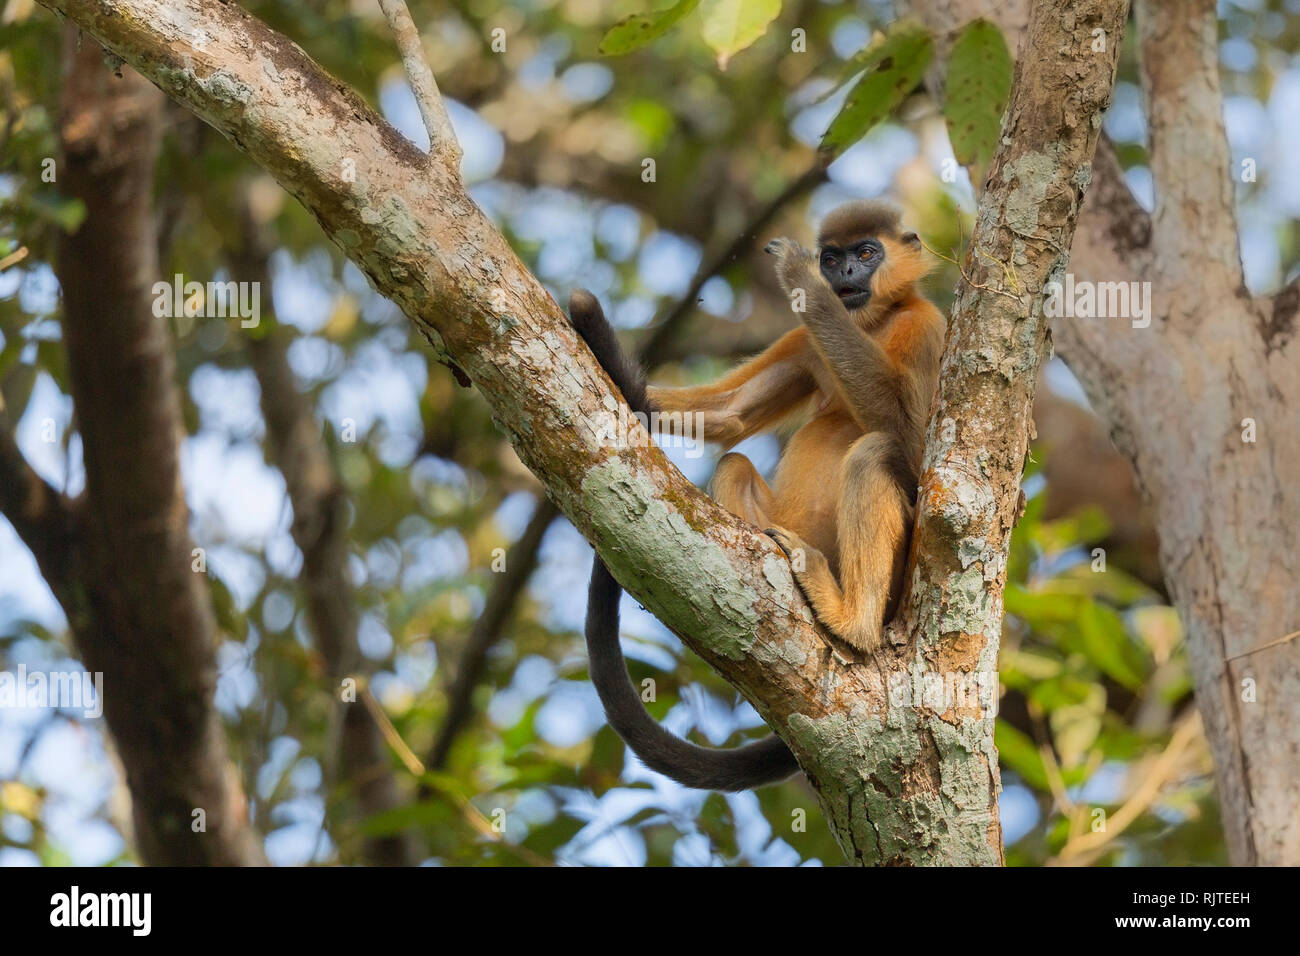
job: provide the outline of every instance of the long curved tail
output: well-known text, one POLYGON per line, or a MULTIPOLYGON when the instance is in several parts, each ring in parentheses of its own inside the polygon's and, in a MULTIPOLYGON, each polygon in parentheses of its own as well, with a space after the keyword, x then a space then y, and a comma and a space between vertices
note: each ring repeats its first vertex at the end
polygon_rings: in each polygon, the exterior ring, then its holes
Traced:
MULTIPOLYGON (((715 749, 698 746, 673 735, 658 724, 646 710, 628 672, 619 641, 619 602, 622 588, 597 555, 593 563, 585 632, 591 676, 611 726, 646 766, 689 787, 727 791, 744 790, 780 781, 800 770, 789 748, 776 735, 732 749, 715 749)), ((632 410, 649 414, 653 406, 647 399, 643 370, 624 353, 596 298, 584 290, 574 290, 569 300, 571 322, 624 396, 632 410)))

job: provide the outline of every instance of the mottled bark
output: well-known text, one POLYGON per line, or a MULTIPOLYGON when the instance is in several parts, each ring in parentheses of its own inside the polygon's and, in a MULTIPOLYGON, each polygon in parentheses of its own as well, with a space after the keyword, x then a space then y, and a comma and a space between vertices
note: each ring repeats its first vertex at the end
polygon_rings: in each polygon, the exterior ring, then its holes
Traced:
MULTIPOLYGON (((1300 629, 1300 549, 1300 484, 1300 434, 1295 427, 1300 388, 1296 319, 1300 285, 1292 284, 1272 296, 1253 297, 1244 289, 1232 189, 1240 174, 1230 163, 1222 113, 1216 7, 1213 0, 1141 0, 1137 5, 1138 45, 1156 203, 1149 217, 1133 198, 1111 151, 1100 149, 1070 259, 1075 279, 1096 282, 1148 282, 1153 312, 1150 326, 1136 327, 1124 319, 1062 319, 1053 324, 1055 343, 1136 471, 1144 497, 1154 511, 1166 584, 1184 625, 1204 727, 1214 756, 1217 786, 1230 859, 1241 865, 1300 865, 1300 821, 1293 798, 1300 786, 1300 719, 1300 640, 1278 641, 1300 629)), ((915 0, 912 7, 930 22, 953 26, 979 15, 995 17, 1015 36, 1017 5, 979 0, 915 0)))
MULTIPOLYGON (((793 584, 786 561, 770 540, 699 494, 633 424, 622 443, 601 432, 620 412, 609 384, 554 303, 470 200, 454 170, 429 161, 298 49, 235 6, 190 0, 48 0, 235 142, 299 198, 346 253, 482 391, 525 462, 543 480, 552 499, 592 541, 621 582, 745 695, 793 748, 817 789, 841 845, 853 863, 995 863, 1001 860, 991 719, 944 709, 889 705, 885 691, 887 661, 847 665, 835 659, 793 584), (189 42, 200 23, 208 39, 201 51, 189 42)), ((977 244, 1024 279, 1007 295, 964 288, 946 361, 953 384, 940 396, 940 412, 961 418, 958 434, 930 449, 920 520, 921 544, 902 632, 916 642, 903 657, 957 671, 994 667, 1005 551, 1025 443, 1028 403, 1044 343, 1037 291, 1067 246, 1096 134, 1095 115, 1109 94, 1115 54, 1091 55, 1081 37, 1094 21, 1119 34, 1125 3, 1077 2, 1075 27, 1067 31, 1052 4, 1042 3, 1029 39, 1033 69, 1018 77, 1011 140, 995 160, 996 198, 977 229, 977 244), (950 491, 977 494, 954 504, 950 491)), ((1007 276, 981 258, 966 265, 978 283, 1006 291, 1007 276)))
POLYGON ((178 457, 183 430, 168 321, 154 315, 152 285, 158 278, 151 198, 162 98, 133 72, 114 78, 98 45, 71 26, 66 32, 59 182, 63 191, 84 201, 88 215, 78 231, 60 238, 57 271, 63 295, 63 324, 71 388, 84 451, 87 490, 78 504, 76 587, 81 599, 66 609, 85 667, 104 674, 105 715, 127 775, 132 796, 135 837, 141 857, 151 865, 246 864, 262 862, 260 843, 249 825, 244 796, 227 754, 224 729, 214 706, 216 628, 203 577, 194 571, 178 457), (203 830, 195 830, 199 810, 207 817, 203 830))

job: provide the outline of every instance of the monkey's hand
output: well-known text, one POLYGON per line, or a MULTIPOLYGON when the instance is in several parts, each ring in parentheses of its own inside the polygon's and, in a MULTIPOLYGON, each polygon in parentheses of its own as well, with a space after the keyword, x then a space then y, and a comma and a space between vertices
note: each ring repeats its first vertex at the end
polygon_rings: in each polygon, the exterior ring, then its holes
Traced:
POLYGON ((765 247, 764 251, 777 257, 776 272, 778 280, 787 296, 793 296, 796 289, 803 289, 807 295, 814 287, 810 284, 821 279, 813 252, 800 245, 797 241, 782 236, 771 240, 765 247))

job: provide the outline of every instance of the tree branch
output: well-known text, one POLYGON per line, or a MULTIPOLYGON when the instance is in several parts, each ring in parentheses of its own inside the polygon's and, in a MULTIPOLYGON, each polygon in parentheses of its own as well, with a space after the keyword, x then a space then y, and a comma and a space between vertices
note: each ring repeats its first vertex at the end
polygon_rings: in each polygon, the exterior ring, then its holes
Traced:
POLYGON ((59 491, 48 484, 29 465, 15 441, 13 429, 0 398, 0 509, 34 557, 43 577, 71 620, 73 616, 68 609, 77 605, 75 584, 76 548, 76 528, 72 506, 59 491))
POLYGON ((433 73, 425 59, 419 34, 404 0, 378 0, 393 33, 409 83, 430 140, 430 155, 452 169, 457 168, 461 158, 461 149, 452 127, 433 73))

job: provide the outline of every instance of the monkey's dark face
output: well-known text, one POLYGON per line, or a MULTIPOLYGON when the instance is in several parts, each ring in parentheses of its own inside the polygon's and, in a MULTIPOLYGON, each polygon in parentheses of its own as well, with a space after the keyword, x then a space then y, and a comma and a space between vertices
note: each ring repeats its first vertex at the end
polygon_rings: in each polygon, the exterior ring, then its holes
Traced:
POLYGON ((819 267, 823 276, 848 310, 855 310, 864 307, 870 300, 872 293, 870 284, 872 277, 886 257, 883 244, 874 237, 864 237, 842 245, 824 241, 819 250, 819 267))

